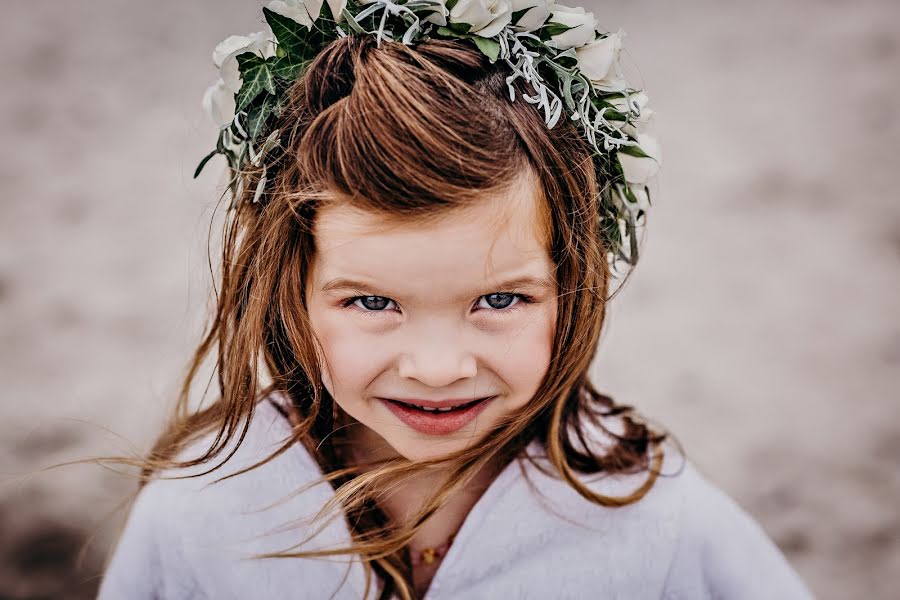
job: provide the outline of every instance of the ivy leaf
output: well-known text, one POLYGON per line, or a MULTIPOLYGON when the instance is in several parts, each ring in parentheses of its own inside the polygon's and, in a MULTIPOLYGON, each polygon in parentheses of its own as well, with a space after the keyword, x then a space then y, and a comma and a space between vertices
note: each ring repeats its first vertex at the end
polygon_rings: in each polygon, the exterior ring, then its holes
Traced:
POLYGON ((277 102, 274 95, 266 95, 262 103, 249 111, 247 119, 248 132, 250 139, 254 140, 258 138, 264 129, 266 121, 270 115, 274 112, 277 102))
POLYGON ((458 0, 447 0, 445 4, 446 7, 448 11, 452 10, 458 2, 458 0))
POLYGON ((497 41, 476 35, 472 35, 471 38, 482 53, 489 58, 491 63, 494 63, 498 58, 500 50, 500 45, 497 41))
POLYGON ((277 40, 280 51, 276 51, 276 56, 281 59, 283 55, 291 56, 294 60, 307 61, 312 60, 328 42, 335 38, 332 28, 335 22, 327 3, 322 5, 322 11, 318 19, 308 28, 290 18, 274 12, 264 6, 263 11, 265 18, 277 40))
POLYGON ((309 30, 304 26, 290 18, 263 7, 263 11, 265 18, 277 40, 279 47, 283 48, 286 54, 301 57, 305 55, 309 30))
POLYGON ((243 85, 237 96, 237 111, 243 110, 255 100, 260 93, 264 90, 274 95, 276 91, 275 87, 274 76, 271 69, 273 62, 262 58, 253 53, 247 52, 236 56, 243 81, 243 85))
POLYGON ((309 63, 309 60, 301 59, 293 55, 287 54, 277 59, 272 69, 273 75, 285 80, 292 81, 296 80, 304 70, 309 63))

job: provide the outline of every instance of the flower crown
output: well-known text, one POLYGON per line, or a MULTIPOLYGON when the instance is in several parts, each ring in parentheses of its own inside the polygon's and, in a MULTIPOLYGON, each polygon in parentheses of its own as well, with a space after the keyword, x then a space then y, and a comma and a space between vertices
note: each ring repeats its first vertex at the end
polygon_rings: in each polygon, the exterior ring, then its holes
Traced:
POLYGON ((638 257, 636 228, 644 223, 650 203, 648 181, 656 174, 660 160, 658 143, 644 131, 652 114, 646 94, 629 86, 623 76, 619 60, 624 32, 600 32, 593 14, 581 8, 560 5, 548 0, 334 0, 273 0, 263 10, 268 30, 244 36, 231 36, 216 46, 212 58, 220 73, 219 80, 204 92, 203 106, 220 128, 216 148, 197 165, 195 179, 213 156, 223 154, 231 169, 232 209, 250 181, 244 174, 247 163, 262 169, 252 201, 259 203, 267 182, 265 157, 280 144, 279 131, 269 124, 284 108, 285 92, 322 48, 332 40, 354 34, 370 35, 410 45, 423 38, 451 38, 469 40, 493 63, 502 59, 510 68, 507 84, 511 102, 517 99, 513 82, 521 77, 534 91, 521 97, 541 111, 548 129, 555 126, 564 111, 577 124, 592 147, 602 198, 602 226, 614 271, 619 261, 634 266, 638 257))

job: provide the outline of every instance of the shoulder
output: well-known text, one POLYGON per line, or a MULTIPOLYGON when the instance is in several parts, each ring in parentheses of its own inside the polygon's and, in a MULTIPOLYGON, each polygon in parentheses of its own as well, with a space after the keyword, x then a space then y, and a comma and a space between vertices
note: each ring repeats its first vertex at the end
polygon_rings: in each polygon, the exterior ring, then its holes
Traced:
MULTIPOLYGON (((164 471, 142 488, 132 506, 124 529, 105 573, 100 598, 126 597, 118 594, 134 587, 165 598, 194 598, 197 590, 215 590, 219 582, 232 580, 238 560, 258 553, 281 552, 298 541, 298 532, 309 531, 318 512, 332 494, 330 484, 319 481, 322 471, 302 445, 295 444, 265 464, 242 473, 238 472, 271 456, 287 441, 291 431, 289 423, 267 399, 257 406, 242 443, 233 438, 213 463, 182 469, 164 471), (234 450, 234 454, 219 468, 211 470, 234 450)), ((214 433, 192 443, 179 454, 178 459, 199 458, 214 440, 214 433)), ((334 537, 333 529, 315 540, 334 537)))
MULTIPOLYGON (((737 502, 702 474, 695 464, 670 444, 663 444, 663 460, 652 485, 639 500, 617 507, 614 500, 628 497, 649 482, 650 472, 583 474, 578 477, 592 492, 613 500, 609 506, 599 505, 583 497, 557 475, 546 475, 529 466, 525 469, 543 508, 553 515, 545 528, 555 536, 564 535, 578 545, 582 556, 611 567, 603 580, 608 589, 622 590, 621 597, 662 597, 668 600, 724 598, 808 599, 813 597, 784 556, 759 525, 737 502), (581 527, 569 529, 558 524, 567 519, 580 522, 581 527)), ((605 446, 612 441, 604 432, 591 432, 587 441, 605 446)), ((529 454, 542 452, 534 442, 529 448, 529 454)))
MULTIPOLYGON (((291 425, 273 403, 270 397, 258 403, 241 441, 239 429, 220 454, 208 463, 180 469, 163 471, 145 486, 141 493, 145 504, 153 503, 164 509, 197 518, 216 517, 216 513, 227 509, 245 510, 262 501, 269 503, 296 490, 298 486, 316 481, 321 477, 321 471, 313 458, 301 444, 293 444, 284 452, 258 466, 253 466, 270 457, 287 442, 291 434, 291 425)), ((213 444, 217 432, 212 432, 190 444, 179 453, 178 460, 198 458, 213 444)))
POLYGON ((723 597, 748 600, 762 597, 776 599, 806 599, 814 597, 779 549, 756 520, 730 496, 701 473, 693 463, 686 461, 678 495, 680 502, 677 543, 670 563, 665 586, 665 598, 675 600, 683 598, 714 598, 723 597))

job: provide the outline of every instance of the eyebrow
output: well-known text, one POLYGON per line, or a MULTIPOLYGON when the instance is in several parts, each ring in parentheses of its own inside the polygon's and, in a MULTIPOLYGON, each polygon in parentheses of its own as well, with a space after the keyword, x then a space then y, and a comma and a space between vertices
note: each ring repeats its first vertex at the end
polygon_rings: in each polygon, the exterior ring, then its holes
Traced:
MULTIPOLYGON (((512 291, 524 288, 535 289, 551 289, 554 284, 553 280, 548 277, 522 276, 502 282, 495 286, 495 289, 503 292, 512 291)), ((388 296, 390 294, 383 293, 375 286, 369 283, 352 279, 340 277, 330 280, 322 286, 321 290, 326 293, 334 290, 351 289, 368 289, 381 295, 388 296)))

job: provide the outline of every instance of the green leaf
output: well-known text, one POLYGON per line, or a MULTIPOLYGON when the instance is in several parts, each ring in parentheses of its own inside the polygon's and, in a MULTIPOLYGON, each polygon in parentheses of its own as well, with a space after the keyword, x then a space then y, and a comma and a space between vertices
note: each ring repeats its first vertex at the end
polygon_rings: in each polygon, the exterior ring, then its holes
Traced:
POLYGON ((219 149, 215 149, 207 155, 201 160, 194 173, 193 178, 196 179, 210 159, 219 153, 219 149))
POLYGON ((470 36, 461 34, 454 31, 447 27, 443 26, 439 26, 436 31, 437 35, 442 36, 459 38, 460 39, 465 39, 470 36))
POLYGON ((290 18, 277 13, 265 7, 262 8, 265 18, 277 40, 279 46, 283 48, 286 54, 301 57, 305 56, 308 43, 309 29, 290 18))
POLYGON ((293 82, 301 75, 310 61, 298 58, 292 55, 285 55, 277 60, 271 70, 276 77, 293 82))
POLYGON ((446 7, 448 11, 452 10, 452 9, 458 2, 458 0, 448 0, 445 4, 446 7))
POLYGON ((264 90, 273 95, 276 93, 274 78, 271 67, 276 59, 264 59, 252 53, 247 52, 236 56, 243 81, 242 86, 237 96, 237 112, 246 109, 257 97, 264 90))
POLYGON ((556 36, 573 28, 574 27, 554 22, 549 22, 540 29, 541 34, 546 34, 547 38, 541 35, 541 39, 548 39, 551 37, 556 36))
POLYGON ((500 45, 497 41, 476 35, 472 35, 472 39, 481 52, 490 59, 490 63, 494 63, 497 59, 500 51, 500 45))
POLYGON ((627 201, 633 204, 637 204, 638 200, 636 196, 630 186, 626 182, 626 184, 622 186, 622 190, 625 197, 627 201))
POLYGON ((553 60, 563 68, 566 69, 570 69, 574 68, 578 66, 578 62, 577 57, 567 56, 561 56, 557 55, 553 60))
MULTIPOLYGON (((649 186, 644 185, 644 191, 647 197, 647 201, 648 205, 652 206, 651 197, 649 186)), ((640 212, 639 215, 640 217, 640 212)))
MULTIPOLYGON (((278 47, 282 49, 283 54, 289 55, 298 60, 312 60, 326 44, 338 36, 334 31, 335 22, 327 3, 323 3, 319 18, 309 28, 289 18, 274 12, 264 7, 263 11, 267 22, 275 35, 278 42, 278 47)), ((348 13, 346 7, 342 13, 345 17, 348 13)))
POLYGON ((604 118, 610 121, 628 121, 628 115, 617 110, 613 109, 608 109, 604 114, 604 118))
POLYGON ((266 95, 265 99, 260 105, 253 108, 249 111, 247 120, 248 134, 251 140, 255 140, 260 136, 264 129, 267 119, 274 111, 277 101, 273 95, 266 95))
POLYGON ((631 156, 639 158, 653 158, 647 154, 638 146, 623 146, 619 148, 618 152, 631 156))
POLYGON ((469 32, 471 28, 471 24, 467 23, 454 22, 449 24, 449 28, 456 33, 465 34, 469 32))

